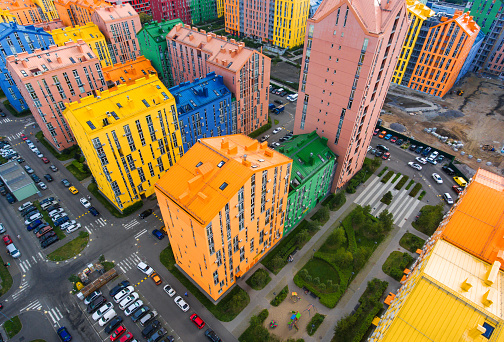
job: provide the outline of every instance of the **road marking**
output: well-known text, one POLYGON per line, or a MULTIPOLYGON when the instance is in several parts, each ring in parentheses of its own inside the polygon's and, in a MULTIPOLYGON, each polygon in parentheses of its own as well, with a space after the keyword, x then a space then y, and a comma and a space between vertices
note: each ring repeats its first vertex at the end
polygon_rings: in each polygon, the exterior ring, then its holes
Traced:
POLYGON ((92 233, 87 227, 86 225, 85 228, 90 235, 92 233))
POLYGON ((41 260, 46 260, 46 259, 42 254, 40 251, 38 254, 40 256, 41 260))
POLYGON ((36 260, 35 256, 32 256, 34 263, 37 263, 37 258, 36 260))
POLYGON ((122 224, 125 229, 128 230, 141 223, 137 220, 135 219, 130 222, 126 224, 122 224))
POLYGON ((49 315, 53 322, 53 324, 56 324, 57 320, 56 321, 54 317, 51 312, 52 311, 49 311, 45 312, 49 315))
POLYGON ((40 310, 42 307, 42 305, 38 299, 31 302, 25 307, 21 309, 20 308, 20 312, 24 311, 24 310, 28 311, 33 309, 36 310, 40 310))
POLYGON ((148 230, 144 229, 138 233, 133 237, 136 239, 137 239, 142 235, 146 233, 147 231, 148 230))

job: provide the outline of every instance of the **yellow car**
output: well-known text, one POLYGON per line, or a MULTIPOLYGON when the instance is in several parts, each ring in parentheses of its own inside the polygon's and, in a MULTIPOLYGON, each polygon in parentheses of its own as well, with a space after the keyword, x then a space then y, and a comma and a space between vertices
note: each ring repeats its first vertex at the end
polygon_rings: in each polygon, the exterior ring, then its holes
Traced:
POLYGON ((160 285, 162 282, 162 281, 160 277, 157 273, 158 272, 154 272, 151 276, 151 277, 155 283, 156 285, 160 285))
POLYGON ((70 186, 72 187, 69 187, 69 191, 73 194, 74 194, 74 195, 79 193, 79 192, 74 186, 70 186))

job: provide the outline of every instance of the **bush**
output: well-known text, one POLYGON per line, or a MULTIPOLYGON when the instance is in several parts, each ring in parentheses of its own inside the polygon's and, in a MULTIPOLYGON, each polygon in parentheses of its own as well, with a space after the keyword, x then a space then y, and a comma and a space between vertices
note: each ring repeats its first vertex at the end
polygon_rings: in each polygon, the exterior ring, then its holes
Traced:
POLYGON ((418 218, 415 222, 411 222, 413 227, 427 235, 432 235, 439 225, 443 218, 443 214, 444 210, 442 201, 437 206, 426 205, 420 210, 420 214, 418 218))
POLYGON ((269 342, 271 337, 269 331, 263 325, 263 323, 267 318, 269 314, 267 310, 265 309, 259 313, 259 315, 251 317, 249 326, 242 334, 238 339, 241 342, 269 342))
POLYGON ((409 194, 409 196, 414 197, 416 196, 422 187, 423 186, 419 183, 416 183, 415 185, 409 194))
POLYGON ((357 188, 360 184, 365 182, 381 165, 381 159, 373 159, 365 158, 363 165, 361 170, 354 175, 348 184, 346 188, 346 193, 355 193, 357 188))
POLYGON ((405 190, 409 190, 410 188, 415 182, 414 180, 410 180, 410 181, 406 187, 405 190))
POLYGON ((381 177, 385 172, 388 168, 389 167, 384 167, 380 172, 378 175, 378 177, 381 177))
POLYGON ((130 215, 131 214, 139 209, 143 206, 143 202, 144 201, 140 200, 129 206, 123 209, 123 215, 126 216, 130 215))
POLYGON ((288 294, 289 290, 288 291, 288 286, 285 286, 275 297, 270 303, 272 305, 276 307, 280 305, 286 298, 288 294))
POLYGON ((413 253, 416 253, 417 250, 422 248, 425 243, 425 240, 411 233, 407 232, 401 238, 399 242, 400 246, 404 248, 413 253))
POLYGON ((393 175, 394 173, 393 171, 389 171, 381 180, 382 183, 387 183, 393 175))
POLYGON ((388 205, 392 203, 391 202, 393 198, 393 196, 391 192, 389 190, 388 192, 384 194, 381 200, 381 202, 388 205))
POLYGON ((397 173, 394 178, 392 182, 393 183, 395 183, 397 180, 401 175, 401 173, 397 173))
POLYGON ((261 268, 257 270, 246 280, 246 282, 252 289, 256 290, 260 290, 264 288, 271 280, 271 278, 266 270, 265 270, 261 268))
POLYGON ((330 216, 330 211, 328 207, 326 206, 322 206, 313 216, 312 214, 311 220, 316 221, 323 225, 324 224, 329 220, 330 216))
POLYGON ((254 138, 256 138, 263 133, 270 129, 272 125, 271 121, 271 117, 268 118, 268 123, 260 127, 256 130, 249 134, 249 137, 254 138))
POLYGON ((402 253, 398 251, 393 251, 389 256, 382 266, 382 269, 384 273, 390 276, 398 281, 400 281, 403 275, 404 269, 408 267, 414 260, 412 256, 406 252, 402 253))
POLYGON ((332 195, 332 197, 330 201, 329 202, 329 207, 331 211, 335 211, 337 210, 346 203, 346 198, 344 192, 340 191, 337 193, 332 195))
POLYGON ((396 185, 394 188, 397 190, 400 190, 408 180, 409 178, 408 176, 404 175, 403 176, 400 180, 396 185))
POLYGON ((317 330, 324 320, 325 316, 318 313, 316 313, 307 325, 306 330, 309 336, 313 336, 317 330))
POLYGON ((422 191, 419 196, 418 199, 419 200, 420 200, 426 195, 426 191, 422 191))

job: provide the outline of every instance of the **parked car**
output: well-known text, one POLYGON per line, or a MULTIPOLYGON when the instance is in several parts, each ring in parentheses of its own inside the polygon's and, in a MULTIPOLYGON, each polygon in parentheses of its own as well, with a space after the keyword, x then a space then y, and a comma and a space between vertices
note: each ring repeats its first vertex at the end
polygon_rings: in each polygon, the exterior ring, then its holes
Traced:
POLYGON ((109 291, 109 295, 112 297, 113 297, 123 289, 129 286, 130 284, 130 282, 126 280, 123 281, 119 283, 113 288, 109 291))
POLYGON ((40 182, 40 178, 35 174, 31 174, 31 177, 35 183, 36 183, 40 182))
POLYGON ((50 162, 48 158, 44 157, 43 157, 40 159, 44 162, 42 163, 48 164, 50 162))
POLYGON ((374 157, 380 157, 384 154, 383 153, 382 151, 376 151, 374 155, 376 156, 374 157))
POLYGON ((150 309, 148 306, 144 305, 138 309, 131 315, 131 320, 132 318, 133 322, 137 322, 140 319, 150 311, 150 309))
POLYGON ((160 323, 158 320, 154 320, 154 321, 147 325, 142 331, 142 336, 147 339, 148 338, 155 332, 155 330, 159 328, 161 324, 160 323))
POLYGON ((91 206, 91 204, 86 198, 82 197, 84 198, 80 198, 80 200, 79 200, 82 205, 86 208, 90 208, 91 206))
POLYGON ((139 215, 140 218, 143 219, 149 216, 153 213, 153 209, 148 209, 146 210, 145 210, 141 213, 139 215))
POLYGON ((87 313, 89 314, 93 313, 101 307, 102 307, 105 302, 107 301, 105 297, 102 295, 100 295, 91 302, 87 307, 87 313))
POLYGON ((190 308, 189 304, 186 303, 181 296, 177 296, 174 300, 174 301, 177 305, 182 311, 187 312, 190 308))
POLYGON ((129 342, 133 341, 133 334, 131 332, 127 332, 122 336, 120 337, 119 342, 129 342))
POLYGON ((164 234, 159 230, 158 229, 154 229, 152 232, 152 233, 157 239, 162 240, 164 238, 164 234))
POLYGON ((36 233, 36 237, 39 238, 40 238, 45 234, 53 230, 54 229, 50 226, 48 225, 44 227, 37 231, 39 232, 36 233))
POLYGON ((71 226, 76 224, 77 223, 76 220, 71 220, 69 221, 68 221, 60 225, 61 230, 66 229, 71 226))
POLYGON ((148 276, 150 276, 154 271, 150 266, 143 262, 140 262, 137 266, 137 267, 140 271, 148 276))
POLYGON ((29 216, 25 221, 25 225, 28 225, 35 221, 35 220, 43 218, 41 217, 43 216, 39 213, 35 213, 35 214, 29 216))
POLYGON ((282 128, 280 127, 275 128, 272 132, 274 134, 276 134, 282 130, 282 128))
POLYGON ((92 319, 95 321, 96 321, 100 318, 109 310, 113 308, 113 303, 109 302, 107 302, 107 303, 103 305, 92 315, 92 319))
POLYGON ((456 176, 452 178, 454 179, 454 180, 459 186, 464 187, 467 185, 467 181, 464 178, 456 176))
POLYGON ((79 223, 75 223, 77 224, 74 224, 67 226, 66 231, 66 233, 70 234, 71 233, 75 231, 76 231, 81 228, 81 224, 79 223))
POLYGON ((410 144, 409 150, 412 151, 416 151, 414 150, 418 147, 416 145, 412 144, 411 146, 410 144))
POLYGON ((436 160, 438 163, 442 162, 444 160, 445 156, 443 155, 439 155, 436 160))
POLYGON ((161 338, 167 334, 167 331, 163 328, 161 328, 151 336, 148 340, 148 342, 156 342, 160 341, 161 338))
POLYGON ((287 100, 291 101, 292 102, 296 101, 298 97, 298 95, 299 94, 295 93, 293 94, 292 94, 288 96, 287 95, 287 100))
POLYGON ((382 151, 388 152, 389 150, 389 148, 381 144, 379 144, 375 147, 378 149, 382 151))
POLYGON ((432 149, 431 147, 426 147, 421 153, 421 155, 425 157, 429 154, 432 149))
POLYGON ((41 225, 44 222, 40 219, 38 219, 31 223, 32 224, 27 225, 27 230, 30 231, 31 231, 41 225))
POLYGON ((13 243, 13 242, 10 236, 9 235, 5 235, 4 237, 3 235, 3 239, 2 237, 4 243, 6 246, 13 243))
POLYGON ((416 157, 415 160, 420 163, 425 165, 427 163, 426 159, 420 157, 416 157))
POLYGON ((383 154, 382 159, 386 160, 390 158, 390 154, 391 153, 387 152, 383 154))
POLYGON ((437 184, 442 184, 443 182, 442 178, 436 173, 434 173, 433 172, 432 177, 437 184))
POLYGON ((48 212, 48 214, 50 217, 54 217, 55 215, 60 213, 64 211, 64 209, 60 207, 61 208, 57 208, 52 210, 48 212))
POLYGON ((378 138, 384 138, 387 133, 385 132, 387 131, 382 131, 378 136, 378 138))
POLYGON ((87 296, 84 300, 84 304, 86 305, 90 304, 93 300, 103 294, 102 293, 100 290, 96 290, 87 296))
POLYGON ((133 314, 137 310, 143 306, 143 302, 142 300, 138 300, 128 306, 124 311, 125 316, 129 316, 133 314))
POLYGON ((452 205, 454 203, 453 199, 449 193, 444 193, 443 196, 444 200, 448 203, 446 204, 452 205))
POLYGON ((52 176, 49 174, 45 174, 44 177, 48 182, 52 182, 53 180, 52 176))
POLYGON ((404 142, 404 140, 402 139, 398 139, 395 143, 397 144, 395 145, 401 146, 404 142))
POLYGON ((7 198, 8 203, 12 204, 13 203, 17 200, 15 198, 11 193, 7 193, 6 196, 6 200, 7 198))
POLYGON ((79 193, 78 188, 77 190, 74 186, 70 186, 72 187, 69 187, 69 191, 73 194, 75 195, 79 193))
POLYGON ((41 190, 46 190, 47 188, 47 186, 44 182, 40 181, 42 182, 38 182, 37 184, 41 190))
POLYGON ((444 165, 443 167, 442 165, 442 169, 446 174, 450 175, 450 176, 455 174, 455 171, 446 165, 444 165))
POLYGON ((421 154, 422 151, 424 147, 422 146, 418 146, 416 150, 415 151, 416 154, 421 154))
POLYGON ((54 231, 49 231, 44 234, 44 235, 40 237, 39 242, 42 243, 46 240, 57 235, 56 234, 54 231))
POLYGON ((398 137, 394 136, 390 139, 390 142, 395 143, 398 139, 398 137))
POLYGON ((136 301, 139 297, 138 293, 134 292, 122 299, 122 300, 119 304, 119 308, 122 310, 126 309, 130 305, 136 301))
POLYGON ((153 272, 151 276, 150 276, 156 285, 160 285, 162 282, 161 278, 160 277, 157 273, 158 272, 153 272))
POLYGON ((58 170, 58 169, 55 165, 51 165, 50 168, 53 172, 57 172, 58 170))
POLYGON ((103 326, 112 320, 117 314, 114 309, 112 309, 108 311, 98 320, 99 325, 102 326, 103 326))
POLYGON ((128 286, 120 291, 113 297, 115 302, 117 303, 121 301, 121 299, 128 295, 129 294, 135 291, 133 286, 128 286))
POLYGON ((413 168, 419 171, 422 170, 422 166, 419 165, 419 164, 411 162, 408 162, 408 165, 413 168))
POLYGON ((122 326, 117 327, 113 332, 110 337, 111 342, 112 341, 116 341, 121 335, 127 331, 127 329, 123 326, 125 325, 120 325, 122 326))
POLYGON ((64 186, 66 187, 70 187, 71 185, 71 183, 66 179, 64 179, 61 181, 64 186))
POLYGON ((52 244, 59 240, 60 239, 56 236, 53 236, 48 239, 44 240, 41 244, 42 249, 43 248, 46 248, 52 244))
POLYGON ((99 213, 94 207, 90 207, 89 210, 90 213, 94 216, 98 216, 99 214, 99 213))
POLYGON ((379 130, 378 128, 374 130, 373 135, 374 136, 378 135, 379 131, 380 133, 380 128, 379 130))
POLYGON ((190 316, 190 320, 200 329, 201 329, 206 325, 204 321, 196 314, 195 313, 190 316))
POLYGON ((205 336, 212 342, 222 342, 222 341, 214 331, 210 329, 207 329, 205 332, 205 336))
POLYGON ((106 334, 110 334, 119 324, 123 322, 123 321, 122 317, 118 316, 117 316, 110 320, 108 324, 104 330, 106 334))
POLYGON ((64 327, 60 327, 57 331, 57 333, 61 341, 66 342, 68 342, 72 340, 72 336, 71 335, 68 331, 66 327, 62 326, 64 327))
POLYGON ((53 222, 55 226, 59 226, 64 223, 68 221, 69 219, 69 217, 68 216, 64 216, 60 218, 59 218, 54 221, 53 222))
POLYGON ((176 291, 169 285, 165 285, 163 288, 164 291, 171 297, 173 297, 176 293, 176 291))
POLYGON ((14 258, 19 258, 21 255, 20 251, 17 249, 13 243, 11 243, 7 245, 6 248, 10 256, 14 258))

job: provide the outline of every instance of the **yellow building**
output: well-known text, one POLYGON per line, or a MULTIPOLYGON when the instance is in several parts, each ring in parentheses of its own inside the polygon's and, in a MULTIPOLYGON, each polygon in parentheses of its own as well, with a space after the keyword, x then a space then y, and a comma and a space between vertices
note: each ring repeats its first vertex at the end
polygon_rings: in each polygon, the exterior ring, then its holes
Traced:
POLYGON ((79 39, 84 40, 100 60, 102 67, 112 66, 112 62, 106 41, 104 36, 100 31, 97 25, 89 21, 86 25, 62 28, 53 30, 49 32, 53 37, 55 44, 59 46, 64 46, 65 42, 70 41, 76 42, 79 39))
POLYGON ((49 21, 53 21, 59 19, 59 16, 55 6, 53 0, 33 0, 34 3, 38 5, 42 12, 44 17, 44 21, 49 22, 49 21))
POLYGON ((6 9, 0 9, 0 22, 4 23, 11 22, 16 22, 14 15, 8 10, 6 9))
POLYGON ((222 18, 224 15, 224 0, 216 0, 217 10, 217 14, 218 18, 222 18))
POLYGON ((168 90, 156 76, 146 76, 129 85, 121 84, 113 91, 98 92, 97 97, 90 96, 68 104, 63 114, 71 128, 75 138, 81 149, 101 193, 121 210, 154 193, 154 184, 183 154, 182 142, 175 100, 168 90))
POLYGON ((273 27, 273 44, 282 48, 291 48, 302 45, 304 44, 306 25, 309 12, 310 2, 309 0, 278 0, 274 2, 275 4, 275 13, 273 27))
POLYGON ((398 59, 394 73, 391 81, 400 85, 409 62, 414 47, 416 43, 423 24, 425 20, 435 15, 435 12, 424 4, 417 0, 406 0, 407 11, 410 24, 402 49, 398 59))
POLYGON ((261 143, 254 139, 239 134, 234 135, 201 139, 156 183, 155 189, 168 236, 178 266, 214 301, 223 296, 235 283, 236 278, 241 277, 254 265, 282 238, 285 216, 292 160, 268 147, 267 142, 261 143))

